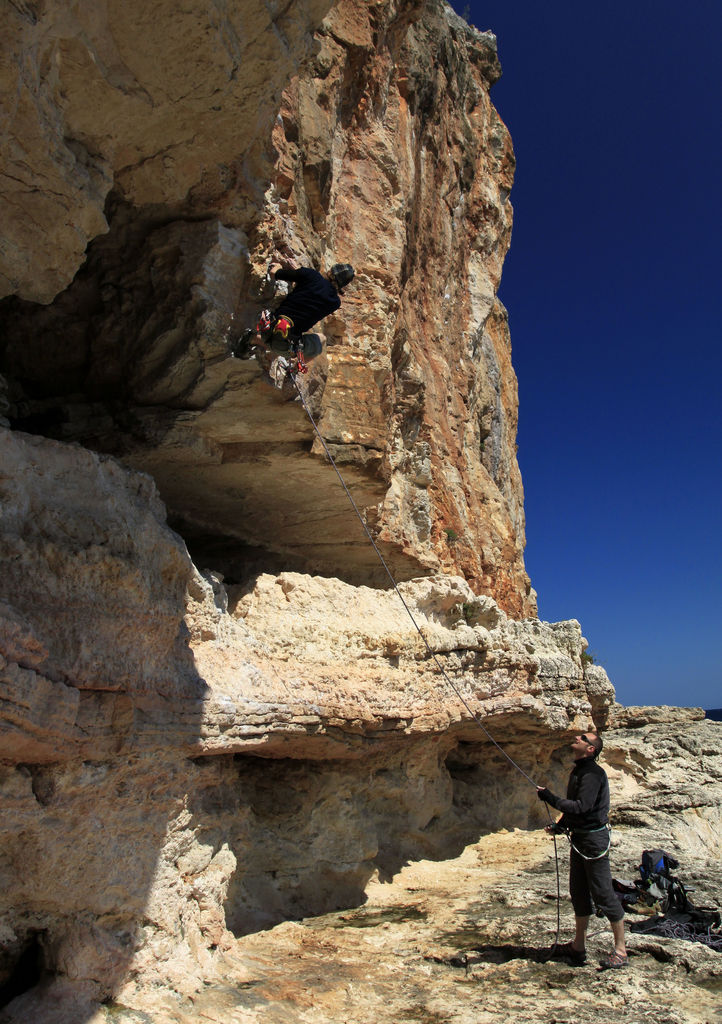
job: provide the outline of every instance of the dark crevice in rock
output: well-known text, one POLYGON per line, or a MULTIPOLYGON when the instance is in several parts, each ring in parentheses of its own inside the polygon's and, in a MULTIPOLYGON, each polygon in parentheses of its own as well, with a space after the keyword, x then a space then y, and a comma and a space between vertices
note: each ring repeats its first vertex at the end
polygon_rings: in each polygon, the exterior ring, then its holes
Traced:
POLYGON ((39 804, 44 807, 52 803, 56 790, 56 772, 52 765, 19 765, 17 770, 26 770, 30 776, 33 795, 39 804))
POLYGON ((27 935, 18 952, 17 948, 12 955, 0 955, 0 1009, 4 1008, 19 996, 33 989, 40 981, 44 973, 44 957, 43 942, 44 932, 31 931, 27 935))
MULTIPOLYGON (((306 572, 309 568, 307 560, 301 556, 274 551, 267 547, 247 543, 237 537, 207 533, 182 520, 171 517, 168 524, 181 535, 185 541, 194 564, 204 571, 207 567, 221 573, 225 585, 238 586, 251 585, 261 573, 279 574, 283 572, 306 572)), ((242 531, 242 522, 238 527, 242 531)))

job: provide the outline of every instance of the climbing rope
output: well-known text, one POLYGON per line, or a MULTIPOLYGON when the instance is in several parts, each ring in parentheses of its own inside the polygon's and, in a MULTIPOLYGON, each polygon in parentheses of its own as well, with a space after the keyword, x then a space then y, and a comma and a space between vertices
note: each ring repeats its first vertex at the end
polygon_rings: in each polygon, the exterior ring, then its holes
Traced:
POLYGON ((439 671, 476 723, 505 758, 537 789, 537 784, 506 752, 489 733, 476 712, 472 708, 448 675, 415 619, 392 574, 345 482, 309 409, 302 391, 294 375, 290 374, 306 413, 341 484, 351 504, 391 583, 421 639, 439 671))
MULTIPOLYGON (((305 396, 296 379, 296 375, 288 370, 303 407, 328 459, 336 474, 342 487, 382 565, 393 587, 409 617, 440 673, 463 706, 488 739, 519 773, 538 790, 538 785, 501 746, 490 733, 477 714, 451 679, 422 631, 398 586, 361 513, 345 482, 308 406, 305 396)), ((556 835, 552 833, 555 857, 557 892, 557 925, 556 936, 550 952, 559 945, 560 925, 560 908, 561 898, 558 853, 556 835)), ((548 805, 544 803, 545 808, 550 824, 554 824, 548 805)))

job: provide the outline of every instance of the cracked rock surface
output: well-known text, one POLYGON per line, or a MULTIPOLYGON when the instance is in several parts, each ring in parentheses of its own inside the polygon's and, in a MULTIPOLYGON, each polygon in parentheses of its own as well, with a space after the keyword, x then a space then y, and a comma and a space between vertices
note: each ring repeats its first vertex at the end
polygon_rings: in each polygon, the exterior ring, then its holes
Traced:
MULTIPOLYGON (((461 1021, 478 1003, 454 1002, 464 986, 498 976, 502 1003, 512 981, 537 986, 542 969, 563 980, 565 967, 538 963, 539 935, 549 942, 551 864, 536 792, 491 743, 494 737, 530 777, 562 790, 568 770, 568 738, 594 721, 607 724, 605 752, 619 837, 614 860, 628 876, 645 847, 668 848, 703 897, 717 903, 720 843, 720 727, 693 710, 618 708, 604 670, 585 668, 580 624, 514 620, 458 577, 438 576, 402 583, 400 591, 430 647, 425 644, 396 594, 299 573, 260 574, 252 584, 226 587, 219 573, 200 573, 166 523, 151 479, 83 449, 4 430, 2 464, 15 470, 2 478, 4 575, 0 581, 1 896, 3 1023, 78 1024, 87 1020, 267 1020, 347 1020, 350 991, 364 994, 363 1020, 416 1020, 422 1011, 461 1021), (383 1007, 369 984, 383 964, 383 1007)), ((650 983, 621 990, 653 1010, 663 1002, 650 983)), ((699 973, 701 1007, 717 976, 700 960, 699 973)), ((668 940, 645 940, 644 956, 665 959, 668 940)), ((679 1001, 666 1020, 699 1020, 679 1001)))

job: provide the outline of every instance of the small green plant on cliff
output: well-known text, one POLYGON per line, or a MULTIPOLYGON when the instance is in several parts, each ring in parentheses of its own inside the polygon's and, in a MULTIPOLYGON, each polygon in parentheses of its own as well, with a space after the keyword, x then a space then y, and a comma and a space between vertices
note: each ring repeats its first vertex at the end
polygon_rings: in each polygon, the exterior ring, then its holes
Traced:
POLYGON ((475 603, 471 602, 462 604, 462 616, 468 625, 473 625, 476 619, 477 607, 475 603))
POLYGON ((448 543, 454 543, 458 538, 458 533, 454 529, 450 527, 443 528, 446 535, 448 543))
POLYGON ((595 663, 595 655, 585 649, 581 654, 582 667, 585 668, 595 663))

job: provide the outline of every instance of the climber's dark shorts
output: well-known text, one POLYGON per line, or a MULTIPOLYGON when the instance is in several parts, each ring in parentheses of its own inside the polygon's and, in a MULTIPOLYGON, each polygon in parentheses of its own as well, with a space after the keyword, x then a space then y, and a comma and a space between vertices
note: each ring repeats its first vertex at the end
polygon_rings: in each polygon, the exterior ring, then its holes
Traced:
POLYGON ((576 917, 586 917, 594 915, 596 908, 612 922, 623 920, 624 912, 613 887, 608 853, 597 859, 586 860, 585 857, 594 857, 605 849, 609 842, 609 832, 605 829, 591 833, 583 833, 573 832, 571 836, 572 847, 570 855, 569 890, 576 917))
POLYGON ((290 334, 286 335, 273 331, 267 339, 267 343, 272 350, 279 354, 287 355, 294 350, 294 344, 300 342, 305 360, 309 361, 322 353, 322 342, 319 335, 311 333, 300 336, 290 334))

